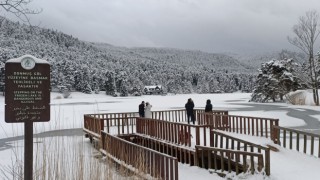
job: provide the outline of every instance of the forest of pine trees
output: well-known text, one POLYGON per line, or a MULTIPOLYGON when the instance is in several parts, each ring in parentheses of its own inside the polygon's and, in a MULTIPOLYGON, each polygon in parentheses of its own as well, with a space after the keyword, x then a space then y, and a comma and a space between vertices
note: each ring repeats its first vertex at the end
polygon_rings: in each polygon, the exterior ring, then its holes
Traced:
POLYGON ((143 86, 161 84, 165 92, 172 93, 204 93, 246 91, 250 92, 253 88, 255 80, 256 72, 227 55, 207 53, 197 51, 188 51, 172 49, 150 48, 125 48, 115 47, 110 45, 85 42, 79 40, 69 35, 57 31, 30 26, 10 21, 0 16, 0 83, 3 83, 4 64, 7 60, 27 54, 47 60, 51 63, 51 84, 53 90, 60 85, 67 86, 70 90, 88 93, 104 91, 109 95, 117 94, 124 96, 130 95, 133 89, 137 89, 142 93, 143 86))

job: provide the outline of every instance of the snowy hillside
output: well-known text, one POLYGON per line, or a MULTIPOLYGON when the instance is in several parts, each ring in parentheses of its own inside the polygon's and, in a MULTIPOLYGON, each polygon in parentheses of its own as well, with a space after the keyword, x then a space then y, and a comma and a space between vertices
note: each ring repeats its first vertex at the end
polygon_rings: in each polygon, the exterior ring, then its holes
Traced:
POLYGON ((10 21, 4 18, 0 17, 0 61, 4 62, 9 59, 18 57, 27 54, 48 60, 51 64, 52 88, 62 85, 66 85, 73 90, 89 93, 93 91, 105 90, 110 94, 117 92, 124 96, 132 93, 132 89, 135 88, 141 91, 145 85, 150 85, 161 84, 166 92, 173 93, 202 93, 225 92, 234 92, 240 90, 252 91, 255 79, 256 71, 241 63, 228 55, 207 53, 199 51, 191 51, 174 49, 158 48, 131 48, 117 47, 107 44, 100 44, 81 41, 69 35, 52 30, 36 27, 31 27, 10 21))
POLYGON ((256 70, 257 69, 261 67, 261 64, 269 61, 273 59, 279 60, 288 59, 294 59, 295 62, 300 63, 302 64, 305 60, 305 54, 286 50, 281 50, 283 51, 275 52, 264 53, 250 54, 235 54, 230 53, 227 55, 229 55, 240 62, 249 66, 256 70))
MULTIPOLYGON (((206 66, 213 69, 213 70, 218 72, 221 71, 225 71, 245 73, 251 70, 247 65, 241 63, 235 59, 227 55, 221 54, 208 53, 200 51, 190 50, 184 50, 169 48, 121 48, 128 52, 132 55, 136 55, 143 59, 147 59, 157 61, 162 61, 168 63, 173 63, 180 64, 188 66, 206 66)), ((110 46, 105 47, 108 51, 110 48, 110 46)))

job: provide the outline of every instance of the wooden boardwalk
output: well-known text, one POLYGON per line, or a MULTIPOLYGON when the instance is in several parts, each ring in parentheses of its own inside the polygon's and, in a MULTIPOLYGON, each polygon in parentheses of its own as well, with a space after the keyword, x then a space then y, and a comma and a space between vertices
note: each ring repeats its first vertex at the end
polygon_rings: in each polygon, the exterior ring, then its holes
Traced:
MULTIPOLYGON (((228 173, 232 171, 237 173, 246 172, 250 172, 253 174, 257 171, 264 171, 267 175, 271 175, 270 148, 248 142, 244 140, 227 135, 223 131, 261 137, 270 138, 276 143, 280 145, 280 129, 284 134, 282 142, 286 148, 286 141, 284 138, 289 129, 284 129, 278 126, 278 119, 251 117, 228 115, 228 111, 214 111, 211 113, 204 113, 203 110, 195 110, 196 125, 191 125, 186 123, 187 119, 185 110, 169 110, 167 111, 153 111, 151 119, 137 117, 137 113, 133 112, 122 113, 90 114, 84 115, 84 130, 87 136, 92 140, 96 139, 99 143, 101 148, 100 151, 105 155, 116 161, 124 162, 133 171, 161 179, 178 179, 178 162, 184 163, 203 168, 210 169, 220 174, 228 173)), ((310 136, 312 149, 314 147, 314 139, 319 140, 319 136, 310 136)), ((305 139, 309 134, 302 134, 305 139)), ((315 154, 313 149, 310 154, 315 154)), ((308 149, 305 147, 304 152, 308 149)), ((317 154, 320 154, 319 149, 317 154)))
MULTIPOLYGON (((265 165, 263 162, 264 155, 258 152, 250 152, 251 149, 239 150, 224 150, 220 148, 209 146, 214 144, 211 138, 214 129, 237 132, 254 135, 263 135, 268 137, 271 132, 271 128, 263 127, 275 124, 279 121, 272 119, 229 116, 227 111, 214 111, 211 113, 204 113, 203 110, 195 110, 195 114, 197 125, 186 124, 186 115, 185 110, 170 110, 168 111, 156 111, 151 113, 153 118, 149 119, 136 117, 137 113, 120 113, 98 114, 90 114, 84 116, 84 127, 83 129, 91 140, 96 139, 101 142, 101 152, 110 157, 116 157, 132 166, 136 166, 130 161, 126 160, 128 153, 122 153, 127 155, 121 157, 116 149, 120 149, 131 146, 133 151, 141 152, 145 148, 159 152, 164 159, 167 155, 176 158, 174 161, 190 164, 190 165, 213 169, 222 173, 233 171, 240 173, 249 169, 247 168, 255 169, 262 171, 265 165), (107 146, 104 144, 110 144, 106 137, 110 140, 112 136, 127 140, 115 146, 107 146), (247 161, 247 156, 252 159, 247 161), (139 148, 134 148, 136 144, 139 148)), ((154 166, 161 172, 155 173, 151 170, 138 169, 142 166, 152 167, 150 164, 143 163, 136 167, 136 171, 142 171, 147 174, 164 179, 178 179, 177 165, 168 160, 164 160, 160 167, 154 166), (165 166, 166 171, 162 170, 165 166)), ((148 161, 155 159, 148 157, 148 161)), ((134 159, 134 157, 129 157, 129 159, 134 159)), ((268 170, 266 174, 271 174, 268 170)), ((270 161, 264 161, 268 164, 270 161)))

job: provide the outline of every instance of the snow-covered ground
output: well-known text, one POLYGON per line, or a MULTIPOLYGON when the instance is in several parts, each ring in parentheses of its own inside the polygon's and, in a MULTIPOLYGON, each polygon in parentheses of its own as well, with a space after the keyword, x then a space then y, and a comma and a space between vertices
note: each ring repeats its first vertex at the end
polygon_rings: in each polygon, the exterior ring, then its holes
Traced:
MULTIPOLYGON (((299 111, 311 110, 318 111, 319 107, 309 106, 295 106, 284 103, 268 103, 268 105, 273 105, 283 108, 276 111, 260 110, 254 111, 240 110, 252 107, 256 104, 247 101, 250 99, 250 94, 241 93, 221 94, 195 94, 155 96, 121 97, 113 97, 107 96, 102 92, 99 94, 86 94, 74 92, 68 99, 64 99, 60 93, 51 93, 51 118, 50 122, 34 123, 34 133, 38 133, 55 130, 79 128, 83 128, 83 114, 92 113, 131 112, 137 112, 139 104, 143 101, 150 102, 153 106, 152 110, 174 109, 183 108, 188 98, 193 98, 196 108, 204 108, 207 99, 211 99, 214 109, 221 110, 229 110, 229 114, 276 118, 280 119, 280 125, 288 127, 297 126, 302 126, 306 124, 304 120, 294 117, 289 116, 287 109, 293 109, 299 111)), ((233 179, 266 179, 287 180, 316 179, 320 178, 320 172, 317 170, 320 165, 320 159, 292 151, 280 147, 280 152, 272 152, 271 157, 271 177, 266 177, 261 174, 253 176, 245 174, 241 176, 227 175, 233 179)), ((4 119, 4 115, 2 115, 0 122, 0 166, 6 166, 10 165, 15 157, 14 152, 10 146, 15 146, 15 151, 23 151, 23 145, 17 141, 6 142, 6 144, 1 144, 1 140, 14 136, 24 135, 24 125, 16 123, 13 124, 5 123, 4 119)), ((222 179, 215 174, 211 174, 207 171, 196 167, 192 167, 179 163, 179 179, 222 179)), ((0 95, 0 115, 4 113, 4 97, 0 95)), ((262 138, 251 139, 262 144, 270 143, 270 140, 262 138)), ((87 149, 91 147, 85 138, 83 147, 87 149)), ((316 118, 320 117, 320 113, 311 116, 316 118)), ((76 147, 80 143, 71 143, 76 147)), ((95 152, 89 150, 89 154, 95 152)), ((313 127, 319 129, 320 127, 313 127)))

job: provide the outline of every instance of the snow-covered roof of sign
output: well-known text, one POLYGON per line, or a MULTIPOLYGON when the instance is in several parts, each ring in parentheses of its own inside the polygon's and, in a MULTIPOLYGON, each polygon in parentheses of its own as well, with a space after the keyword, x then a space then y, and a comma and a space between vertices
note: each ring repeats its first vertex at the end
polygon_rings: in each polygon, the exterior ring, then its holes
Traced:
POLYGON ((31 55, 27 54, 28 55, 24 55, 20 57, 7 60, 6 63, 8 62, 13 63, 21 63, 22 59, 26 58, 27 57, 31 58, 36 62, 34 63, 43 64, 49 64, 49 62, 45 60, 37 58, 31 55))
POLYGON ((150 88, 154 88, 159 87, 157 88, 162 88, 162 86, 160 85, 157 85, 153 86, 146 86, 144 87, 149 89, 150 88))

